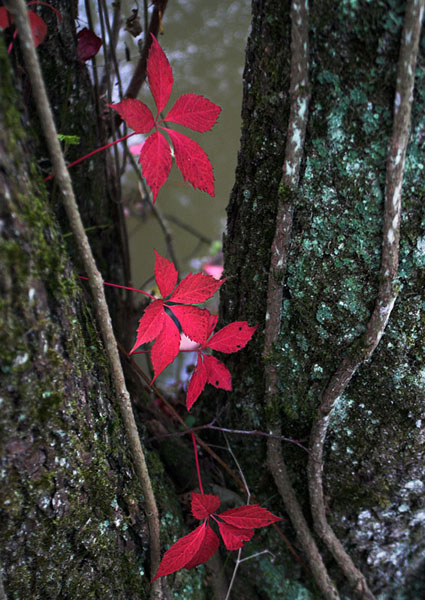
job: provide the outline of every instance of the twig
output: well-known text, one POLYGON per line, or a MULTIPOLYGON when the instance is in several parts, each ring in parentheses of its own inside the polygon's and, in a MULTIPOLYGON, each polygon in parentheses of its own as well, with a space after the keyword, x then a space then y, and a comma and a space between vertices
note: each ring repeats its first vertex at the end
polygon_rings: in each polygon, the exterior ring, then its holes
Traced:
MULTIPOLYGON (((292 225, 293 208, 289 198, 297 191, 307 122, 310 94, 308 52, 308 37, 309 25, 308 0, 292 0, 291 5, 291 64, 290 93, 291 103, 282 179, 279 192, 275 234, 271 250, 271 261, 268 282, 264 352, 265 360, 266 403, 272 415, 278 396, 278 376, 277 369, 270 359, 271 352, 278 339, 281 321, 281 310, 283 297, 282 284, 286 268, 292 225)), ((324 597, 328 600, 339 600, 339 595, 328 573, 297 499, 290 480, 284 460, 280 440, 272 436, 268 441, 268 465, 297 535, 298 539, 304 550, 314 578, 324 597)), ((276 419, 268 425, 273 434, 279 436, 281 432, 280 420, 276 419)))
MULTIPOLYGON (((62 193, 64 206, 68 216, 89 280, 95 306, 96 314, 110 364, 112 377, 122 417, 132 453, 136 471, 142 486, 146 505, 146 515, 150 532, 151 566, 153 573, 158 568, 160 557, 160 548, 158 512, 146 463, 136 425, 129 395, 126 386, 104 292, 102 279, 96 265, 81 219, 73 191, 70 176, 65 163, 48 99, 27 15, 27 6, 23 0, 7 0, 6 7, 14 17, 16 25, 20 33, 19 39, 37 110, 46 140, 59 187, 62 193)), ((152 597, 158 600, 162 598, 161 587, 152 585, 152 597)))
POLYGON ((362 598, 369 600, 374 598, 363 575, 355 566, 331 528, 327 520, 323 488, 323 449, 332 411, 360 365, 371 356, 383 335, 398 294, 396 279, 398 269, 401 208, 401 194, 406 151, 408 141, 416 64, 421 25, 424 7, 424 0, 407 0, 398 66, 394 110, 393 130, 386 165, 386 185, 381 264, 378 290, 374 309, 361 340, 357 340, 356 350, 349 352, 331 379, 323 394, 317 417, 311 432, 308 471, 309 489, 312 515, 316 530, 323 539, 347 578, 362 598))
POLYGON ((145 29, 144 36, 144 44, 141 56, 139 60, 134 73, 125 93, 125 98, 136 98, 141 87, 146 77, 146 72, 147 60, 152 41, 151 33, 156 37, 157 37, 161 25, 162 17, 167 5, 168 0, 156 0, 154 6, 148 30, 145 29))
POLYGON ((181 228, 187 231, 197 238, 202 242, 208 245, 212 245, 212 240, 204 235, 194 228, 180 220, 179 218, 175 216, 170 214, 166 214, 165 216, 168 221, 172 222, 181 228))

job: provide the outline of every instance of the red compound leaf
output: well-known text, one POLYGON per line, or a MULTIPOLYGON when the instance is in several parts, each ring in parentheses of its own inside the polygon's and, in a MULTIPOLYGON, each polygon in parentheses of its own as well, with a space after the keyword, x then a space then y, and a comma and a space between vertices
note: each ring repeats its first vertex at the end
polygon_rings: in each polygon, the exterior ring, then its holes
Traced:
POLYGON ((194 341, 201 343, 205 342, 207 332, 209 313, 206 309, 202 309, 195 306, 179 305, 174 305, 169 307, 168 307, 178 320, 185 335, 194 341))
POLYGON ((205 132, 211 129, 215 124, 221 111, 221 107, 213 103, 209 100, 200 95, 191 94, 185 94, 179 97, 164 119, 164 121, 177 123, 199 132, 205 132))

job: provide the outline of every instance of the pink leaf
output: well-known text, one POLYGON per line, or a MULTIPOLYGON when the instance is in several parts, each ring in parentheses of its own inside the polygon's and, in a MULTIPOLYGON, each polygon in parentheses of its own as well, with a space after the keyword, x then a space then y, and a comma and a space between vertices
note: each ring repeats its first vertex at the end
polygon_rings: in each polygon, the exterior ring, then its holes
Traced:
POLYGON ((199 551, 185 567, 186 569, 190 569, 204 563, 210 559, 215 553, 218 549, 220 542, 219 538, 217 536, 207 523, 206 526, 206 532, 204 540, 202 545, 199 551))
POLYGON ((183 568, 196 558, 201 548, 205 541, 207 533, 207 527, 205 522, 189 534, 179 540, 167 550, 163 557, 157 572, 153 580, 163 576, 167 575, 183 568))
POLYGON ((281 518, 277 517, 267 510, 257 505, 246 505, 235 509, 231 509, 219 514, 219 517, 228 524, 238 528, 245 529, 256 528, 266 526, 274 522, 281 521, 281 518))
POLYGON ((225 367, 226 366, 214 357, 207 355, 203 355, 204 359, 204 363, 207 371, 207 383, 208 383, 218 388, 230 391, 232 390, 232 383, 230 371, 225 367))
POLYGON ((219 288, 225 280, 218 281, 207 275, 199 273, 200 274, 195 274, 189 273, 180 283, 170 298, 170 301, 182 303, 200 303, 205 301, 211 297, 219 288))
POLYGON ((201 147, 193 140, 182 134, 164 127, 169 134, 173 144, 175 157, 177 166, 181 172, 185 181, 189 181, 194 188, 207 192, 210 196, 214 197, 214 179, 212 166, 207 155, 201 147))
POLYGON ((160 333, 152 347, 151 354, 151 359, 154 372, 154 377, 153 382, 158 376, 176 357, 178 355, 180 342, 180 335, 177 327, 171 318, 166 314, 164 314, 164 325, 160 333))
POLYGON ((245 541, 249 541, 252 537, 254 533, 254 529, 250 528, 237 528, 231 525, 218 521, 219 530, 225 545, 228 550, 236 550, 242 547, 245 541))
POLYGON ((154 125, 154 121, 152 113, 146 105, 137 99, 124 99, 119 103, 107 106, 116 110, 121 117, 131 129, 134 129, 136 133, 146 133, 151 130, 154 125))
POLYGON ((180 337, 180 342, 179 351, 196 351, 199 347, 199 343, 191 340, 190 338, 183 333, 182 333, 180 337))
POLYGON ((198 398, 202 392, 207 382, 207 371, 203 362, 201 354, 199 352, 197 365, 193 373, 189 382, 187 391, 186 400, 187 410, 189 411, 198 398))
POLYGON ((191 339, 202 344, 206 341, 207 337, 209 314, 208 310, 199 308, 195 306, 177 305, 168 306, 168 307, 178 320, 184 333, 191 339))
MULTIPOLYGON (((208 263, 203 265, 202 264, 202 269, 204 272, 218 280, 220 279, 223 273, 224 269, 225 268, 221 265, 217 265, 208 263)), ((131 151, 131 146, 130 149, 131 151)))
POLYGON ((146 308, 142 317, 139 322, 139 326, 137 332, 137 337, 136 342, 130 352, 131 355, 140 345, 151 341, 160 334, 164 324, 165 313, 163 307, 163 300, 156 300, 146 308))
POLYGON ((142 173, 145 178, 147 183, 152 190, 154 201, 155 202, 158 192, 167 179, 170 171, 172 162, 171 157, 171 150, 166 140, 163 135, 156 131, 147 138, 141 151, 139 161, 142 167, 142 173))
POLYGON ((251 339, 258 326, 250 327, 246 321, 236 321, 226 326, 212 336, 206 345, 211 349, 226 353, 232 353, 241 350, 251 339))
POLYGON ((192 514, 195 518, 200 520, 208 518, 212 514, 219 508, 220 504, 220 500, 217 496, 210 494, 199 494, 195 492, 192 492, 192 499, 191 506, 192 514))
POLYGON ((178 273, 173 263, 160 255, 154 249, 155 257, 155 279, 162 296, 164 298, 170 294, 176 285, 178 277, 178 273))
POLYGON ((200 132, 205 132, 209 130, 214 126, 221 111, 220 107, 202 96, 190 93, 180 96, 164 119, 164 121, 177 123, 200 132))
POLYGON ((172 90, 173 82, 173 77, 171 67, 165 54, 155 37, 151 33, 152 37, 152 43, 147 62, 147 75, 150 88, 156 104, 158 114, 165 108, 172 90))
POLYGON ((36 48, 43 42, 47 34, 47 26, 43 19, 37 15, 37 14, 30 10, 28 10, 28 16, 32 33, 34 44, 36 48))
POLYGON ((141 152, 144 142, 143 142, 139 144, 133 144, 128 146, 128 148, 132 155, 139 156, 141 152))
POLYGON ((89 29, 85 27, 78 32, 77 36, 78 40, 77 47, 77 57, 80 62, 84 62, 90 59, 97 54, 99 50, 102 45, 102 41, 93 31, 89 29))

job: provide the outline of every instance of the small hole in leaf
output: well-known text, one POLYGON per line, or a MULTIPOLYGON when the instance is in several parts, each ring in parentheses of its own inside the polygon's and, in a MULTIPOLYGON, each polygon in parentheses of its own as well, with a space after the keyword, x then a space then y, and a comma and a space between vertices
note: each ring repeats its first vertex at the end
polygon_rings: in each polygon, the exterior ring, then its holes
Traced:
POLYGON ((217 386, 218 384, 219 386, 219 381, 218 380, 215 382, 217 386))
POLYGON ((240 345, 236 345, 237 348, 240 348, 242 346, 240 345))
POLYGON ((239 331, 243 330, 242 329, 242 327, 239 327, 239 331))

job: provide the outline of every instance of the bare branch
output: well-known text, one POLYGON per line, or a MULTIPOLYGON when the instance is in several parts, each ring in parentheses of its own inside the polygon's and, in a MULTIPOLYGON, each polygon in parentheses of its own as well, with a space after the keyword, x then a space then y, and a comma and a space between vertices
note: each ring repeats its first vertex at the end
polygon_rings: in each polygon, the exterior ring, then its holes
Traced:
MULTIPOLYGON (((27 13, 27 6, 23 0, 13 0, 5 3, 9 11, 14 17, 19 33, 19 39, 39 116, 48 147, 57 181, 62 194, 64 206, 84 265, 87 272, 95 306, 96 314, 110 364, 113 382, 126 432, 132 453, 136 471, 142 486, 145 499, 145 506, 150 535, 151 561, 152 574, 156 571, 160 560, 160 545, 158 512, 146 463, 136 425, 129 395, 126 386, 104 292, 103 282, 95 262, 81 219, 73 191, 70 176, 62 153, 37 54, 35 50, 27 13)), ((161 585, 152 585, 152 597, 158 600, 162 598, 161 585)))
POLYGON ((398 268, 401 207, 401 193, 406 151, 409 133, 415 71, 421 25, 424 7, 424 0, 407 0, 398 67, 394 109, 393 130, 386 165, 386 181, 382 252, 378 291, 375 306, 360 343, 356 343, 357 351, 349 352, 331 379, 323 394, 321 404, 318 410, 318 417, 311 431, 308 473, 311 508, 316 530, 323 539, 348 579, 363 599, 370 600, 374 598, 363 575, 355 566, 327 522, 323 489, 323 449, 332 411, 360 365, 372 355, 384 332, 398 294, 396 280, 398 268))

